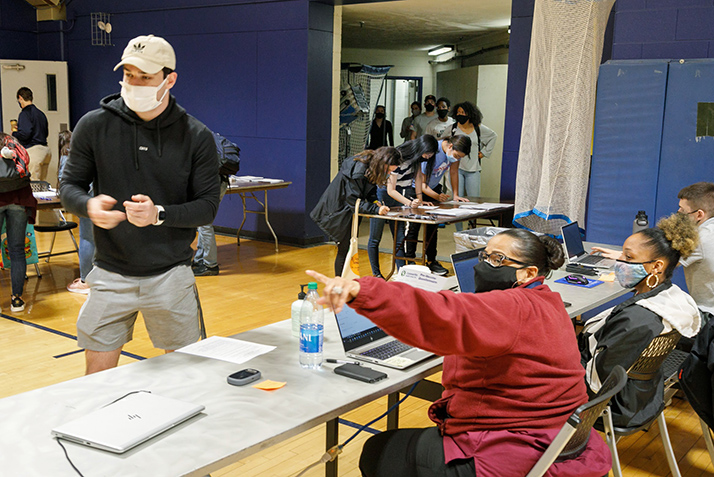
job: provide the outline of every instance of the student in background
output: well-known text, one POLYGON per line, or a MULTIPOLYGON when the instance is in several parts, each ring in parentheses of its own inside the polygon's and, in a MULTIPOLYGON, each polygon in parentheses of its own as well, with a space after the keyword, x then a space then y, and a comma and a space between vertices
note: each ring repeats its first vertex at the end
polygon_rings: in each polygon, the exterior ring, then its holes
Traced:
MULTIPOLYGON (((455 186, 453 196, 453 201, 467 201, 467 199, 461 198, 456 191, 459 183, 458 170, 459 161, 471 152, 471 139, 466 136, 456 136, 450 138, 446 138, 438 142, 437 153, 433 158, 422 164, 421 169, 424 179, 422 186, 422 193, 436 202, 443 202, 449 200, 450 196, 442 192, 441 179, 448 169, 452 182, 455 186)), ((425 253, 428 266, 432 272, 438 275, 447 275, 449 271, 436 260, 438 235, 438 225, 427 225, 426 234, 427 244, 425 253)), ((414 259, 416 255, 416 248, 420 227, 419 223, 410 222, 407 232, 405 246, 406 251, 405 257, 414 259)), ((417 194, 417 199, 423 200, 423 197, 417 194)))
POLYGON ((394 146, 393 129, 392 123, 385 119, 385 107, 381 105, 375 106, 375 116, 371 124, 366 146, 366 149, 374 150, 384 146, 394 146))
POLYGON ((438 99, 436 104, 437 118, 432 120, 426 127, 425 134, 432 135, 438 140, 451 136, 451 128, 455 121, 453 118, 449 117, 449 110, 451 105, 449 99, 445 97, 442 97, 438 99))
MULTIPOLYGON (((311 270, 306 273, 326 285, 320 302, 339 312, 348 300, 352 308, 401 341, 444 356, 442 383, 445 389, 441 398, 432 404, 428 414, 435 425, 424 429, 400 429, 383 432, 369 438, 364 445, 359 466, 364 477, 525 476, 574 410, 588 400, 572 325, 559 295, 543 284, 544 277, 564 263, 562 247, 550 236, 537 237, 526 230, 510 229, 491 238, 475 270, 489 286, 479 293, 428 292, 399 282, 384 282, 367 276, 358 280, 330 279, 311 270)), ((553 464, 548 475, 556 476, 600 477, 606 475, 612 464, 607 445, 594 429, 586 447, 578 457, 553 464)))
MULTIPOLYGON (((93 225, 91 219, 84 217, 79 217, 79 261, 80 277, 76 279, 66 287, 69 292, 88 295, 90 287, 85 281, 87 276, 93 267, 94 254, 95 250, 93 231, 93 225)), ((69 156, 70 150, 71 132, 67 130, 59 132, 58 149, 60 155, 58 173, 58 187, 61 182, 66 162, 69 156)), ((90 189, 89 194, 93 196, 93 188, 90 184, 90 189)))
MULTIPOLYGON (((632 289, 635 295, 624 302, 589 319, 578 338, 582 364, 586 371, 585 378, 591 396, 598 392, 603 381, 617 364, 628 370, 656 336, 675 330, 685 337, 692 337, 699 331, 701 324, 699 312, 693 299, 670 281, 680 259, 686 260, 696 248, 698 241, 696 225, 682 214, 674 214, 659 221, 657 227, 645 229, 628 237, 614 269, 618 281, 622 287, 632 289)), ((628 381, 624 389, 613 398, 610 405, 614 425, 620 427, 637 427, 654 418, 663 409, 663 375, 661 370, 655 379, 646 381, 628 381)))
POLYGON ((51 150, 48 146, 47 140, 48 134, 48 122, 45 114, 33 104, 33 93, 30 88, 22 87, 17 91, 17 101, 22 110, 18 117, 17 128, 11 133, 28 152, 30 160, 29 170, 32 180, 46 180, 48 166, 51 160, 51 150))
MULTIPOLYGON (((389 176, 386 187, 379 187, 377 193, 379 201, 389 207, 418 207, 422 201, 415 197, 422 195, 421 186, 423 179, 421 171, 421 163, 432 158, 437 151, 438 143, 432 136, 424 135, 414 140, 408 141, 397 147, 403 158, 403 163, 389 176)), ((386 219, 379 219, 371 218, 370 223, 370 233, 368 245, 368 254, 373 276, 383 278, 380 270, 379 257, 379 247, 386 219)), ((396 233, 396 257, 404 257, 405 222, 389 220, 389 224, 393 238, 396 233)), ((398 268, 404 265, 404 260, 397 260, 396 263, 398 268)))
POLYGON ((11 283, 11 312, 20 312, 24 310, 26 304, 22 298, 25 283, 26 267, 25 244, 27 223, 35 224, 37 202, 33 195, 30 183, 30 177, 28 173, 30 162, 29 154, 21 144, 13 137, 0 131, 0 151, 7 173, 0 181, 0 228, 5 224, 6 230, 8 252, 11 263, 10 269, 11 283))
POLYGON ((405 118, 402 123, 400 133, 400 137, 405 141, 410 140, 411 136, 411 126, 414 119, 421 114, 421 106, 419 102, 415 101, 411 103, 411 115, 405 118))
POLYGON ((427 124, 437 117, 435 110, 436 104, 436 98, 432 95, 426 95, 424 102, 424 106, 425 112, 414 118, 411 128, 411 139, 415 139, 424 134, 427 124))
POLYGON ((345 159, 339 172, 329 185, 310 214, 313 220, 329 237, 337 243, 337 254, 334 265, 335 275, 341 275, 349 248, 352 222, 356 200, 361 199, 359 212, 376 215, 386 215, 389 210, 387 206, 380 204, 377 199, 377 186, 385 184, 389 175, 402 163, 402 156, 395 147, 382 147, 376 150, 366 150, 350 158, 345 159))
POLYGON ((464 196, 476 197, 480 196, 480 186, 481 180, 480 176, 482 159, 490 157, 496 142, 497 134, 482 124, 482 114, 477 106, 467 101, 453 105, 452 114, 457 121, 452 125, 451 135, 465 135, 471 138, 473 146, 472 152, 461 161, 459 168, 459 195, 464 196))

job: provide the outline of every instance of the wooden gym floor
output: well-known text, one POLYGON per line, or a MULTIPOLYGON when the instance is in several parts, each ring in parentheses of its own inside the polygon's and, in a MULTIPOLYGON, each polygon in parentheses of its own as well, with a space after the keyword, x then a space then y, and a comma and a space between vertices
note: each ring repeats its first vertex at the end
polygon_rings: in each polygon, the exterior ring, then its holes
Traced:
MULTIPOLYGON (((78 264, 76 254, 53 257, 50 263, 40 262, 42 278, 36 278, 33 266, 29 266, 24 295, 26 309, 20 313, 10 313, 10 284, 9 269, 0 274, 0 398, 82 376, 84 371, 84 358, 75 341, 75 319, 86 296, 68 293, 64 287, 78 276, 78 264)), ((218 276, 197 278, 208 334, 227 336, 290 317, 290 304, 296 299, 300 284, 309 281, 303 270, 311 268, 327 274, 333 270, 335 246, 326 245, 303 249, 280 244, 280 253, 275 253, 273 243, 244 240, 236 248, 235 237, 218 236, 220 272, 218 276)), ((321 457, 324 450, 324 425, 318 427, 212 474, 218 476, 242 477, 263 476, 290 477, 321 457)), ((714 475, 714 470, 704 444, 696 415, 686 401, 676 398, 666 412, 671 437, 682 475, 688 477, 714 475)), ((620 441, 619 446, 624 475, 629 477, 666 476, 669 472, 656 425, 649 432, 636 434, 620 441)), ((340 440, 344 441, 355 432, 354 424, 364 424, 386 410, 386 397, 343 416, 346 423, 340 426, 340 440)), ((120 365, 161 354, 153 348, 143 325, 138 323, 133 341, 124 348, 129 356, 121 356, 120 365)), ((365 431, 346 447, 339 461, 339 476, 356 477, 360 475, 357 465, 362 445, 371 434, 365 431)), ((425 414, 429 403, 410 397, 402 406, 400 420, 402 427, 423 427, 431 425, 425 414)), ((71 247, 66 232, 58 235, 56 251, 71 247)), ((41 252, 49 246, 49 234, 38 234, 38 245, 41 252)), ((366 251, 360 254, 361 272, 370 274, 366 251)), ((324 467, 316 467, 305 475, 314 477, 324 475, 324 467)), ((386 424, 383 420, 371 426, 374 431, 384 430, 386 424)), ((452 230, 440 234, 446 243, 452 230)), ((448 256, 449 251, 441 250, 441 239, 439 256, 448 256)), ((387 258, 382 255, 382 268, 386 270, 387 258)), ((389 241, 391 234, 385 230, 384 239, 389 241)))

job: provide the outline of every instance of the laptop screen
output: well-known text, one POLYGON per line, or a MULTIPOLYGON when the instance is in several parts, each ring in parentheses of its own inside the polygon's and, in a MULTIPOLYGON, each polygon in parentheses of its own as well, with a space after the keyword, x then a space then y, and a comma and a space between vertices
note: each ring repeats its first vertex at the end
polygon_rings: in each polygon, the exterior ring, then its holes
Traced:
POLYGON ((358 313, 346 304, 341 311, 336 315, 339 330, 346 352, 376 340, 388 335, 368 319, 358 313))
POLYGON ((569 260, 572 259, 584 253, 585 253, 577 221, 576 221, 562 227, 562 234, 569 260))
POLYGON ((478 263, 478 254, 483 249, 477 249, 475 250, 469 250, 451 255, 451 259, 458 283, 460 291, 463 293, 475 293, 475 280, 473 267, 478 263))

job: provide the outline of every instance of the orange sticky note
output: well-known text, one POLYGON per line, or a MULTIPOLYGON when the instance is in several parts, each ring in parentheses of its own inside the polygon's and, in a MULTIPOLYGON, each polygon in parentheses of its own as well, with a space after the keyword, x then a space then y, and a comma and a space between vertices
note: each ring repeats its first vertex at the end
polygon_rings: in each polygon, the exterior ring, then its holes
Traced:
POLYGON ((610 282, 614 282, 616 278, 615 274, 614 272, 610 272, 610 273, 602 275, 601 274, 599 278, 601 281, 610 282))
POLYGON ((254 388, 269 391, 271 391, 279 389, 286 385, 286 382, 280 382, 269 380, 264 381, 253 385, 254 388))

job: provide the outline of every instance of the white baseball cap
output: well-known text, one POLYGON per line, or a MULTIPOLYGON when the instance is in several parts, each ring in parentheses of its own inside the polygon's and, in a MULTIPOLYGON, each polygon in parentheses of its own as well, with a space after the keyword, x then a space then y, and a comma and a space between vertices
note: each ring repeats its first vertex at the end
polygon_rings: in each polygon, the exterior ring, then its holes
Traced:
POLYGON ((176 61, 175 54, 173 48, 165 39, 151 35, 146 36, 139 36, 129 41, 128 45, 124 50, 121 61, 114 68, 114 72, 123 65, 127 64, 132 65, 149 74, 156 74, 164 68, 169 68, 175 71, 176 61))

